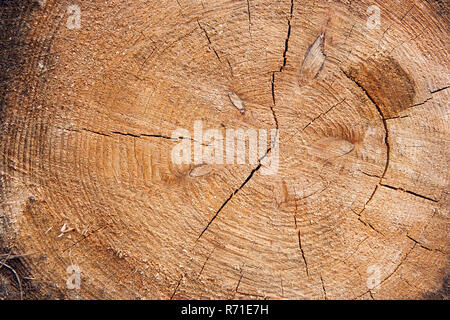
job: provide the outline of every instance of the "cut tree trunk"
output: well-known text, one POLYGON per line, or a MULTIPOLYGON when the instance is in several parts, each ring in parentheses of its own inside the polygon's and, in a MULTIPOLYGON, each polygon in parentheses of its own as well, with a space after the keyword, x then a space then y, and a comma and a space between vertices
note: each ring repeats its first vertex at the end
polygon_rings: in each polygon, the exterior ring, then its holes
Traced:
POLYGON ((0 166, 0 298, 167 299, 398 299, 447 298, 448 294, 449 221, 448 168, 449 161, 448 90, 448 50, 449 4, 447 0, 324 1, 118 1, 21 1, 1 1, 0 101, 1 105, 0 166), (225 135, 228 129, 276 130, 277 138, 256 163, 210 164, 197 163, 176 165, 171 152, 182 142, 207 149, 210 141, 199 142, 194 136, 194 122, 225 135), (275 174, 262 174, 268 159, 279 156, 279 167, 275 174), (172 134, 180 127, 191 134, 180 139, 172 134))

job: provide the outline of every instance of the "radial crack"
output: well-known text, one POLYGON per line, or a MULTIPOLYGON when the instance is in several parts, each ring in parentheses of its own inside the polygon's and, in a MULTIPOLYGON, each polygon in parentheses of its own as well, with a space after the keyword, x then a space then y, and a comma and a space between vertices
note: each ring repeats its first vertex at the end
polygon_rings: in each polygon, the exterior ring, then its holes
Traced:
POLYGON ((286 66, 287 62, 287 55, 289 43, 289 41, 291 33, 291 20, 293 16, 294 2, 295 1, 291 0, 290 13, 290 15, 288 19, 288 26, 287 35, 285 40, 285 44, 283 54, 283 63, 279 71, 282 72, 286 66))
POLYGON ((249 0, 247 0, 247 4, 248 18, 248 28, 250 36, 251 38, 251 15, 250 4, 249 0))
POLYGON ((273 105, 271 106, 270 107, 275 123, 275 124, 277 131, 277 135, 278 133, 279 125, 275 110, 274 109, 275 104, 276 106, 275 91, 275 72, 272 73, 271 87, 272 99, 273 105))
POLYGON ((272 72, 271 86, 272 100, 272 106, 270 106, 271 111, 274 119, 277 130, 277 134, 278 134, 279 124, 274 107, 276 105, 275 90, 275 73, 278 72, 283 72, 283 71, 287 64, 287 54, 289 45, 289 41, 291 33, 291 21, 293 17, 294 4, 294 0, 291 0, 290 11, 288 19, 287 18, 288 26, 287 35, 285 39, 285 44, 282 56, 283 57, 283 61, 282 65, 279 70, 280 71, 276 71, 272 72))
POLYGON ((236 286, 235 291, 236 292, 238 292, 238 289, 240 284, 243 277, 242 270, 236 286))
MULTIPOLYGON (((377 233, 384 237, 385 237, 383 233, 377 230, 373 225, 368 222, 364 221, 362 217, 362 213, 365 209, 365 205, 364 208, 360 213, 355 212, 352 208, 351 210, 354 214, 358 216, 358 221, 365 225, 365 226, 370 228, 377 233)), ((371 198, 365 203, 367 204, 371 199, 371 198)), ((373 195, 375 193, 374 191, 373 195)), ((377 186, 378 188, 378 185, 377 186)))
POLYGON ((210 254, 209 254, 207 258, 202 266, 202 267, 198 275, 198 277, 200 277, 207 263, 213 254, 215 250, 215 248, 213 248, 213 249, 210 254))
MULTIPOLYGON (((83 130, 83 131, 98 135, 106 136, 110 137, 110 135, 106 133, 101 132, 88 129, 84 128, 80 129, 83 130)), ((78 130, 74 129, 67 129, 68 131, 72 131, 79 132, 78 130)))
POLYGON ((442 88, 429 92, 432 94, 434 94, 444 90, 448 89, 450 86, 447 86, 442 88))
POLYGON ((433 251, 432 249, 427 247, 407 234, 406 237, 412 241, 416 244, 423 248, 424 249, 428 251, 433 251))
POLYGON ((381 287, 382 284, 386 281, 394 274, 395 274, 400 267, 406 260, 411 252, 413 251, 417 244, 418 243, 414 243, 414 244, 410 251, 405 254, 405 256, 396 267, 390 275, 388 275, 385 279, 380 282, 379 286, 381 287))
POLYGON ((390 157, 391 149, 389 141, 389 132, 386 118, 383 113, 381 109, 374 99, 366 89, 353 77, 345 71, 341 69, 345 76, 359 87, 365 94, 368 98, 374 105, 382 120, 385 132, 385 137, 384 141, 386 146, 386 160, 385 167, 381 176, 378 184, 369 198, 369 200, 365 204, 359 215, 361 216, 367 205, 373 198, 378 189, 378 186, 381 185, 389 167, 390 161, 390 157))
POLYGON ((380 184, 381 186, 394 190, 399 191, 399 190, 414 196, 417 197, 433 202, 437 203, 439 201, 434 199, 433 199, 429 197, 416 193, 412 191, 406 190, 402 188, 395 187, 388 185, 384 184, 380 184))
POLYGON ((336 107, 343 103, 346 99, 344 98, 343 100, 329 108, 328 110, 322 113, 317 116, 306 125, 303 129, 304 130, 305 130, 317 120, 323 116, 327 114, 336 107))
POLYGON ((322 287, 324 295, 324 299, 327 300, 328 300, 327 295, 327 294, 324 283, 322 276, 320 276, 322 287))
POLYGON ((199 21, 197 20, 198 25, 201 30, 202 30, 206 37, 210 47, 213 51, 220 63, 221 63, 221 61, 220 57, 217 52, 213 46, 209 36, 205 28, 201 25, 199 21))
POLYGON ((181 277, 177 284, 177 285, 172 294, 170 298, 170 300, 173 300, 174 297, 179 288, 181 283, 183 279, 183 277, 181 277))
POLYGON ((302 245, 301 237, 301 233, 299 229, 298 231, 298 241, 299 247, 303 261, 304 261, 306 273, 309 278, 309 271, 307 262, 302 245))
MULTIPOLYGON (((174 141, 185 140, 189 140, 195 143, 201 143, 198 141, 189 137, 184 137, 182 136, 175 138, 163 135, 155 134, 141 134, 125 133, 117 131, 114 131, 110 133, 113 134, 127 136, 138 138, 144 137, 159 138, 174 141)), ((209 145, 202 143, 201 144, 204 146, 209 146, 209 145)), ((103 135, 110 136, 109 134, 105 134, 103 135)))
POLYGON ((222 210, 235 195, 248 183, 255 173, 256 172, 262 167, 261 162, 256 168, 252 170, 250 174, 246 179, 241 185, 241 186, 234 191, 221 206, 216 212, 215 214, 210 220, 198 237, 197 240, 198 241, 217 217, 222 210))
POLYGON ((389 133, 388 126, 386 120, 386 118, 383 113, 381 109, 369 92, 353 77, 349 74, 343 70, 342 70, 346 77, 356 84, 366 95, 371 102, 373 103, 377 110, 382 120, 385 132, 385 137, 384 141, 387 148, 387 158, 385 166, 384 171, 380 180, 380 185, 385 175, 388 169, 390 160, 390 154, 389 133))

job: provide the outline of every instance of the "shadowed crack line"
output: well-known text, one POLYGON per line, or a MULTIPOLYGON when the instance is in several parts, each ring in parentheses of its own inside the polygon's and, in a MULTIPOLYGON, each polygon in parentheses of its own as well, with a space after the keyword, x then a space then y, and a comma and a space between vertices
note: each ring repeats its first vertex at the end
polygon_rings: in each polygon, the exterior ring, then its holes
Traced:
MULTIPOLYGON (((93 134, 100 135, 110 137, 112 137, 109 134, 101 132, 88 129, 84 128, 83 128, 80 130, 85 131, 93 134)), ((66 129, 69 131, 79 132, 78 130, 74 129, 66 129)))
POLYGON ((287 20, 288 24, 288 26, 287 35, 285 40, 285 44, 282 56, 283 58, 283 62, 279 70, 280 71, 276 71, 272 72, 271 86, 272 96, 272 100, 273 104, 270 108, 273 115, 277 130, 277 135, 278 133, 279 124, 274 108, 275 104, 276 106, 275 89, 275 73, 278 72, 282 73, 287 64, 287 54, 289 45, 289 41, 291 33, 291 21, 293 17, 294 4, 294 0, 291 0, 291 3, 289 16, 287 20))
POLYGON ((252 293, 248 293, 239 291, 237 291, 237 293, 244 296, 249 297, 253 299, 256 297, 257 298, 264 298, 262 299, 267 300, 268 297, 264 295, 265 296, 261 295, 252 293))
MULTIPOLYGON (((114 134, 126 136, 130 136, 135 138, 148 137, 155 138, 159 138, 174 141, 185 140, 189 140, 196 143, 200 143, 199 141, 189 137, 184 137, 182 136, 175 138, 167 136, 155 134, 140 134, 124 133, 116 131, 113 131, 112 134, 114 134)), ((201 144, 204 146, 211 146, 203 143, 202 142, 201 144)), ((109 136, 111 135, 106 135, 109 136)))
POLYGON ((303 246, 302 248, 301 233, 299 229, 298 234, 298 241, 299 247, 301 254, 303 260, 305 264, 305 268, 307 276, 309 277, 309 273, 307 261, 304 253, 303 246))
POLYGON ((173 300, 174 297, 179 288, 181 283, 183 279, 183 277, 181 277, 177 284, 176 288, 175 289, 170 298, 170 300, 173 300))
POLYGON ((433 199, 429 197, 416 193, 412 191, 406 190, 402 188, 395 187, 388 185, 384 184, 380 184, 381 186, 394 190, 398 191, 402 191, 409 194, 414 196, 417 197, 433 202, 437 203, 439 201, 434 199, 433 199))
POLYGON ((235 291, 236 292, 238 292, 238 289, 240 284, 243 277, 242 270, 240 276, 240 277, 236 286, 235 291))
POLYGON ((326 291, 324 283, 322 276, 320 276, 322 287, 324 295, 324 299, 327 300, 328 300, 326 291))
POLYGON ((249 0, 247 0, 247 4, 248 18, 248 30, 251 38, 251 15, 250 4, 249 0))
POLYGON ((358 219, 359 221, 370 228, 377 233, 383 236, 384 238, 384 234, 377 230, 373 225, 368 222, 364 221, 361 217, 361 215, 358 219))
POLYGON ((220 57, 217 52, 213 46, 209 36, 205 28, 201 25, 199 21, 197 20, 198 25, 201 30, 202 30, 205 35, 210 46, 210 47, 213 51, 220 63, 221 63, 221 61, 220 57))
POLYGON ((305 130, 317 120, 323 116, 325 116, 327 114, 336 107, 343 103, 346 99, 345 98, 339 102, 331 107, 326 111, 322 113, 317 116, 306 125, 303 129, 304 130, 305 130))
MULTIPOLYGON (((272 141, 271 145, 267 150, 265 154, 259 159, 259 163, 257 167, 253 169, 249 175, 241 185, 230 195, 216 212, 214 216, 211 219, 206 226, 202 231, 198 237, 196 241, 199 241, 202 236, 217 217, 222 210, 228 203, 251 179, 254 175, 262 166, 261 161, 263 161, 268 155, 275 146, 276 141, 272 141)), ((278 136, 278 129, 277 127, 276 133, 278 136)))
POLYGON ((412 105, 411 107, 416 107, 421 106, 425 104, 429 101, 433 99, 433 97, 429 97, 431 98, 428 98, 425 100, 423 102, 412 105))
POLYGON ((390 161, 390 157, 391 149, 389 141, 389 132, 388 127, 387 120, 382 111, 380 107, 376 102, 369 92, 365 89, 363 85, 358 82, 355 78, 342 69, 341 70, 345 76, 354 83, 364 92, 367 97, 374 105, 382 120, 385 132, 385 137, 384 141, 386 146, 386 160, 385 167, 381 176, 378 184, 371 195, 368 200, 365 204, 359 215, 361 218, 361 215, 370 201, 374 198, 374 196, 378 189, 378 186, 381 185, 389 167, 390 161))
MULTIPOLYGON (((357 217, 358 215, 358 221, 360 222, 382 236, 385 237, 383 233, 379 231, 371 224, 362 219, 362 213, 365 209, 365 206, 364 209, 359 213, 358 213, 352 209, 351 210, 357 217)), ((375 190, 373 194, 375 194, 376 190, 375 190)), ((366 204, 372 199, 370 198, 368 202, 366 204)), ((378 184, 376 188, 377 190, 378 186, 378 184)))
POLYGON ((275 72, 272 73, 271 87, 272 99, 273 105, 271 106, 270 107, 275 123, 275 124, 277 131, 277 135, 278 133, 279 125, 277 117, 275 112, 274 107, 276 103, 275 94, 275 72))
POLYGON ((366 173, 367 172, 361 171, 360 170, 361 173, 369 177, 376 178, 380 179, 380 176, 366 173))
POLYGON ((202 266, 202 267, 198 275, 198 277, 200 277, 207 263, 213 254, 215 250, 215 247, 214 247, 210 254, 209 254, 207 258, 202 266))
POLYGON ((228 58, 226 58, 227 64, 228 65, 231 77, 234 78, 233 69, 230 62, 228 58))
POLYGON ((272 99, 273 105, 277 104, 276 103, 275 94, 275 72, 273 72, 272 75, 271 85, 272 99))
POLYGON ((400 267, 406 260, 411 252, 413 251, 417 244, 418 243, 414 243, 414 244, 410 251, 408 251, 405 255, 405 256, 396 267, 391 274, 386 277, 385 279, 380 282, 379 286, 381 287, 381 285, 389 279, 393 274, 397 272, 397 271, 400 267))
MULTIPOLYGON (((107 132, 107 133, 85 128, 78 129, 74 128, 66 128, 55 126, 55 128, 72 132, 76 132, 79 133, 83 131, 93 134, 108 137, 112 137, 113 133, 115 135, 129 136, 135 138, 149 137, 154 138, 159 138, 174 141, 185 140, 189 140, 196 143, 200 143, 199 141, 189 137, 185 137, 181 136, 176 138, 171 137, 157 134, 136 134, 132 133, 115 131, 107 132)), ((205 146, 209 147, 210 145, 202 143, 201 144, 205 146)))
POLYGON ((291 0, 290 13, 290 15, 288 19, 288 28, 287 35, 285 40, 285 44, 283 54, 283 63, 279 71, 282 72, 286 66, 287 62, 287 55, 289 43, 289 41, 291 33, 291 20, 293 16, 294 2, 295 1, 291 0))
POLYGON ((250 174, 246 179, 241 185, 240 187, 235 190, 221 206, 216 212, 215 214, 208 223, 207 225, 200 234, 197 239, 197 241, 198 241, 217 217, 222 210, 233 197, 248 183, 255 173, 256 172, 262 167, 261 162, 256 168, 252 170, 250 174))
POLYGON ((412 241, 416 244, 423 248, 424 249, 428 251, 434 251, 430 248, 429 248, 422 244, 418 241, 413 238, 407 234, 406 237, 412 241))
POLYGON ((431 94, 434 94, 444 90, 448 89, 450 86, 447 86, 433 91, 430 91, 431 94))
MULTIPOLYGON (((384 119, 386 120, 386 121, 399 119, 403 119, 411 117, 408 115, 404 115, 406 116, 397 116, 384 119)), ((417 106, 419 105, 414 105, 417 106)))
POLYGON ((374 99, 366 89, 353 77, 349 74, 343 70, 341 69, 345 76, 357 85, 365 94, 372 103, 373 103, 377 110, 382 120, 385 131, 385 137, 384 141, 387 148, 387 158, 385 166, 384 171, 380 180, 380 185, 388 169, 389 164, 390 160, 390 154, 389 133, 388 126, 386 120, 386 118, 383 113, 380 107, 376 102, 374 99))

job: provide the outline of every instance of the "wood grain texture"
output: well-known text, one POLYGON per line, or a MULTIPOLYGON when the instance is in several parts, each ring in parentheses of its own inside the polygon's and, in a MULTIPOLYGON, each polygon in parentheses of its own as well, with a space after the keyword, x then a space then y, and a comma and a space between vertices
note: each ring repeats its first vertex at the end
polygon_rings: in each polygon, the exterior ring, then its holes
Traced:
POLYGON ((68 10, 73 1, 4 1, 0 2, 0 130, 0 298, 15 299, 388 299, 448 298, 449 219, 448 30, 449 22, 448 1, 427 0, 351 1, 244 0, 80 1, 81 28, 67 28, 68 10), (202 121, 204 129, 278 129, 280 163, 277 175, 262 175, 260 164, 173 164, 170 153, 179 142, 199 143, 184 137, 172 138, 173 131, 181 127, 193 132, 194 121, 202 121), (76 265, 82 270, 80 290, 67 289, 67 266, 76 265), (375 3, 381 10, 380 29, 367 28, 367 8, 375 3), (380 285, 371 291, 367 284, 373 268, 378 268, 380 285))

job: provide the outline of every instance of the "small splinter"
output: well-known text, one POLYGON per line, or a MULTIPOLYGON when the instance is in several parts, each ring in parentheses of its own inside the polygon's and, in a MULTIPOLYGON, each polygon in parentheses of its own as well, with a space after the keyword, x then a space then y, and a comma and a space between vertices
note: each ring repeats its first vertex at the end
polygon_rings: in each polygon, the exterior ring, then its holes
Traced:
POLYGON ((243 114, 245 111, 245 107, 243 102, 239 96, 235 93, 234 92, 230 92, 229 95, 230 100, 234 106, 238 109, 241 114, 243 114))
POLYGON ((62 237, 64 234, 73 230, 75 229, 71 228, 68 228, 66 223, 65 222, 60 230, 60 235, 59 233, 58 237, 62 237))
POLYGON ((315 79, 317 78, 323 67, 326 59, 326 56, 323 51, 325 39, 325 34, 321 33, 317 38, 313 44, 309 47, 302 63, 299 74, 299 82, 300 87, 307 85, 315 79))

